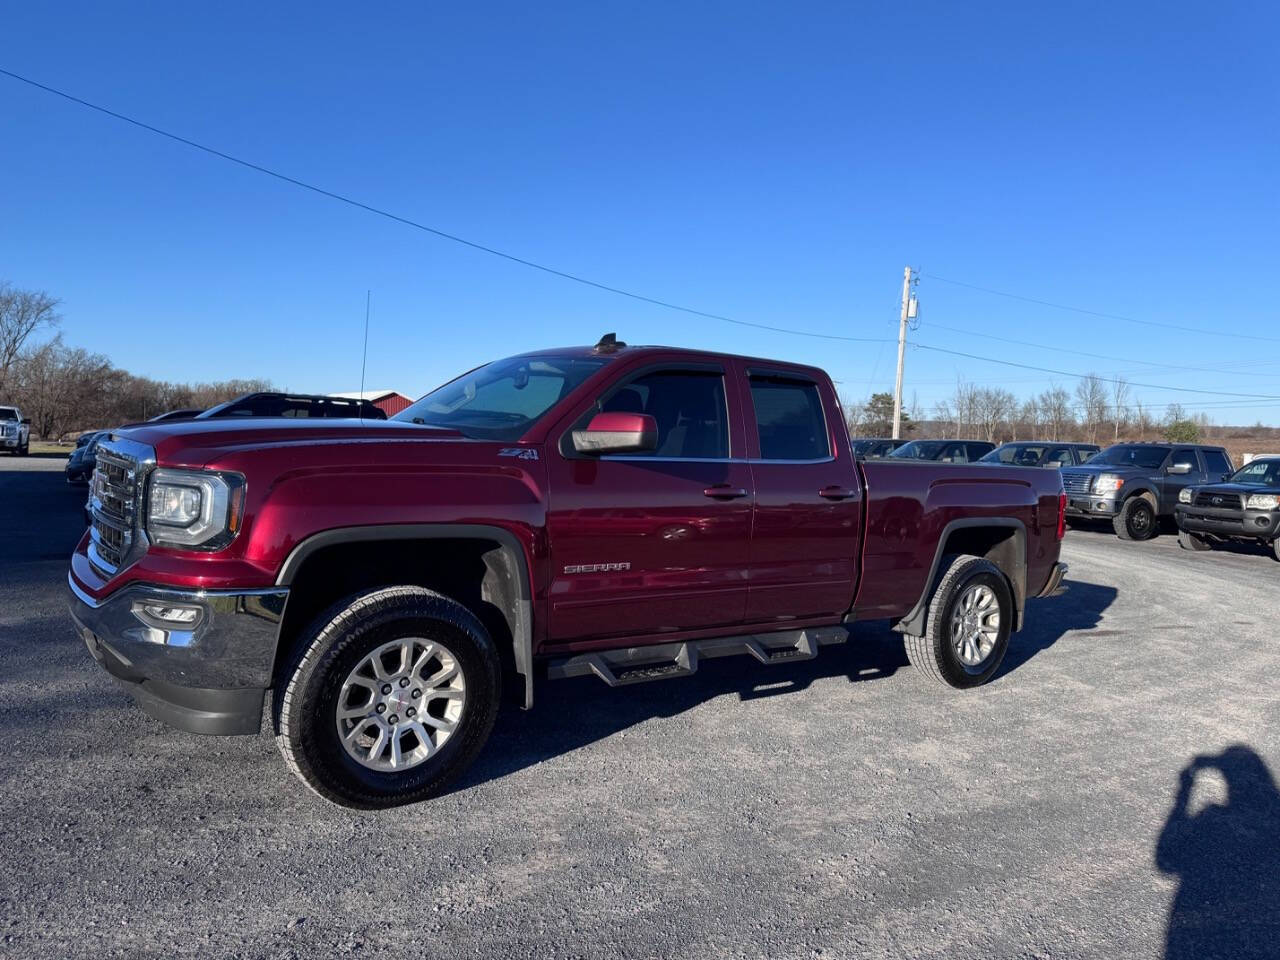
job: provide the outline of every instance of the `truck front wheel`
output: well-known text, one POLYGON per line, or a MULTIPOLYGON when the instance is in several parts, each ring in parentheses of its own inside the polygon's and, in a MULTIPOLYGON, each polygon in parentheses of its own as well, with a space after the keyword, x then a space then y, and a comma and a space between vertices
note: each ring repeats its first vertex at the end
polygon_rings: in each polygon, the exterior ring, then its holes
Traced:
POLYGON ((274 700, 277 742, 288 765, 319 796, 341 805, 366 809, 398 806, 434 796, 474 760, 492 730, 500 700, 501 673, 499 653, 481 622, 461 604, 420 586, 381 588, 349 598, 320 616, 301 640, 295 660, 279 679, 274 700))
POLYGON ((1127 540, 1143 541, 1155 537, 1157 530, 1157 519, 1155 510, 1145 496, 1137 495, 1124 502, 1120 510, 1113 519, 1113 527, 1118 537, 1127 540))
POLYGON ((1013 616, 1013 599, 1007 579, 995 564, 985 558, 969 555, 951 557, 929 603, 925 636, 905 635, 907 657, 919 671, 937 682, 959 689, 975 687, 988 681, 998 669, 1007 651, 1013 616))

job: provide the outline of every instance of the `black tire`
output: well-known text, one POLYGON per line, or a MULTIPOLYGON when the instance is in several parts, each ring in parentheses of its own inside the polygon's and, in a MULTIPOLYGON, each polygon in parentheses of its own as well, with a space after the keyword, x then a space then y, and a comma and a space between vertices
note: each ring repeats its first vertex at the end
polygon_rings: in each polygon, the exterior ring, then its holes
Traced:
POLYGON ((1178 538, 1179 546, 1183 549, 1196 552, 1203 552, 1213 550, 1212 544, 1207 538, 1181 529, 1178 534, 1178 538))
POLYGON ((907 658, 923 674, 936 682, 958 689, 967 689, 984 684, 996 673, 1007 651, 1014 612, 1013 598, 1008 580, 996 565, 987 559, 970 555, 959 555, 944 559, 943 573, 929 602, 924 636, 904 635, 907 658), (987 586, 994 592, 1000 615, 998 635, 990 651, 978 665, 969 665, 962 661, 951 636, 952 615, 955 607, 970 588, 979 584, 987 586))
POLYGON ((436 794, 475 759, 493 728, 501 697, 501 667, 499 653, 481 621, 460 603, 416 585, 375 589, 345 599, 320 616, 300 639, 295 659, 279 676, 273 699, 276 740, 287 764, 308 787, 325 799, 344 806, 367 809, 392 807, 420 801, 436 794), (338 732, 337 711, 344 679, 380 645, 406 637, 420 638, 444 644, 456 660, 465 686, 465 700, 453 731, 431 756, 402 772, 385 772, 362 765, 344 748, 338 732))
POLYGON ((1278 561, 1280 561, 1280 539, 1276 539, 1270 544, 1273 557, 1278 561))
POLYGON ((25 457, 29 455, 29 441, 21 446, 18 451, 18 455, 25 457))
POLYGON ((1144 496, 1135 496, 1124 502, 1120 511, 1113 519, 1113 527, 1118 537, 1125 540, 1142 541, 1150 539, 1156 535, 1158 526, 1156 513, 1150 502, 1144 496))

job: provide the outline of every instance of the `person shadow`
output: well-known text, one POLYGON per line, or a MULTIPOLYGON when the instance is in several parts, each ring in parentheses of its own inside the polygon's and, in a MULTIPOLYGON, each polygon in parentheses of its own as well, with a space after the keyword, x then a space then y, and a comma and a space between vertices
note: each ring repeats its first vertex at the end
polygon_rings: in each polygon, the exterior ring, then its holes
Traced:
POLYGON ((1180 880, 1168 919, 1165 960, 1228 958, 1232 960, 1280 957, 1280 795, 1274 777, 1259 754, 1245 745, 1232 745, 1216 756, 1197 756, 1181 771, 1176 798, 1157 843, 1154 859, 1159 870, 1180 880), (1213 802, 1193 813, 1190 806, 1197 782, 1214 771, 1226 782, 1226 803, 1213 802))

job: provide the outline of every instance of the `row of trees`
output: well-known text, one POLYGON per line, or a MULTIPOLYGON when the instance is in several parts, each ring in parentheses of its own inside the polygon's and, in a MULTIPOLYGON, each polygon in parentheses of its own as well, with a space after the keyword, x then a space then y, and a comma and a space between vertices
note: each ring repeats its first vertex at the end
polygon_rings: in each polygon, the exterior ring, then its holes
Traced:
MULTIPOLYGON (((1121 377, 1105 380, 1094 373, 1080 379, 1073 391, 1052 383, 1038 393, 1021 400, 1006 388, 984 387, 960 380, 952 396, 935 404, 932 420, 926 420, 914 401, 903 414, 903 436, 913 435, 981 439, 996 443, 1021 439, 1072 440, 1106 444, 1122 439, 1141 440, 1162 439, 1189 442, 1197 440, 1209 425, 1207 416, 1190 417, 1179 404, 1170 405, 1161 416, 1140 399, 1132 398, 1129 383, 1121 377)), ((888 392, 872 394, 867 400, 846 405, 847 422, 852 435, 889 436, 892 429, 893 396, 888 392)))
POLYGON ((0 402, 16 403, 32 421, 32 435, 55 441, 87 430, 143 420, 171 409, 208 407, 247 392, 271 389, 270 382, 259 380, 230 380, 213 383, 174 383, 137 376, 114 366, 106 356, 66 345, 59 333, 39 343, 40 335, 54 333, 61 319, 57 312, 58 301, 44 292, 19 290, 8 284, 0 284, 0 402))

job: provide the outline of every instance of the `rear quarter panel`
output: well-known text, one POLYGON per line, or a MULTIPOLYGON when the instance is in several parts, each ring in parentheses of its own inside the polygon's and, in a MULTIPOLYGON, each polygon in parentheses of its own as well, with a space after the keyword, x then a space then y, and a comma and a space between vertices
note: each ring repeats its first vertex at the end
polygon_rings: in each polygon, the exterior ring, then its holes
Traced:
POLYGON ((1026 529, 1027 595, 1032 597, 1045 584, 1060 552, 1056 535, 1061 477, 1057 470, 885 460, 863 463, 866 484, 867 518, 862 557, 862 574, 855 606, 855 619, 899 618, 910 612, 930 586, 928 580, 943 532, 952 521, 986 517, 1015 519, 1026 529))

